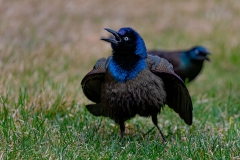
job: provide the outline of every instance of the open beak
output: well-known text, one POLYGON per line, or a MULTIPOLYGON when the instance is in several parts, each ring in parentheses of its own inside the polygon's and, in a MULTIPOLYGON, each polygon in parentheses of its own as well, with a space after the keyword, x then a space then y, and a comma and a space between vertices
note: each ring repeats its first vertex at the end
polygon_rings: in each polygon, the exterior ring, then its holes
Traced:
POLYGON ((210 60, 208 57, 209 54, 212 54, 209 52, 203 52, 205 53, 201 52, 198 54, 198 57, 202 59, 203 60, 211 61, 210 60))
POLYGON ((200 50, 199 50, 197 54, 200 59, 200 56, 202 60, 205 60, 210 61, 210 59, 206 56, 208 56, 212 53, 210 52, 205 48, 204 48, 200 50))
POLYGON ((206 56, 205 60, 210 61, 212 61, 207 57, 206 56))
POLYGON ((205 60, 210 61, 210 59, 206 56, 208 56, 212 53, 210 52, 206 49, 204 53, 205 53, 205 60))
POLYGON ((110 43, 117 44, 120 42, 121 42, 121 38, 119 37, 118 32, 115 31, 111 29, 105 28, 104 27, 105 30, 113 34, 114 36, 115 37, 105 38, 101 38, 101 40, 105 41, 110 43))

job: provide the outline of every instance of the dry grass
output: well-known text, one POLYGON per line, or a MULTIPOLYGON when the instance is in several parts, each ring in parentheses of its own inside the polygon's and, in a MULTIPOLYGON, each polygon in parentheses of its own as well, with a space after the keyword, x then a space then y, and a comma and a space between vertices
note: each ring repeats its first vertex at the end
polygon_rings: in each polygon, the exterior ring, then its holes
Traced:
MULTIPOLYGON (((179 1, 171 2, 165 1, 159 2, 155 0, 149 2, 145 1, 131 2, 126 0, 121 2, 105 1, 62 1, 56 0, 50 1, 37 1, 32 0, 18 1, 11 0, 9 1, 1 1, 0 10, 0 49, 1 53, 0 57, 1 77, 1 94, 6 93, 8 84, 13 83, 13 89, 18 90, 25 81, 29 89, 39 76, 37 70, 40 68, 46 72, 47 77, 57 83, 64 82, 67 86, 67 92, 79 92, 75 87, 79 85, 80 78, 89 70, 96 59, 110 54, 110 47, 98 40, 102 36, 107 36, 103 29, 105 27, 118 29, 124 26, 131 26, 140 32, 144 38, 148 48, 163 48, 170 49, 187 48, 197 44, 206 45, 213 53, 213 63, 216 56, 225 56, 222 58, 227 58, 238 53, 223 53, 222 43, 226 43, 229 48, 223 49, 228 50, 234 47, 238 47, 240 39, 240 23, 238 19, 240 13, 239 9, 240 5, 237 1, 221 2, 179 1), (68 79, 72 79, 72 84, 68 84, 68 79), (67 70, 63 69, 64 65, 67 65, 67 70), (29 75, 24 74, 28 71, 29 75)), ((225 60, 223 67, 234 68, 236 67, 225 60)), ((81 93, 78 99, 82 97, 81 93)))

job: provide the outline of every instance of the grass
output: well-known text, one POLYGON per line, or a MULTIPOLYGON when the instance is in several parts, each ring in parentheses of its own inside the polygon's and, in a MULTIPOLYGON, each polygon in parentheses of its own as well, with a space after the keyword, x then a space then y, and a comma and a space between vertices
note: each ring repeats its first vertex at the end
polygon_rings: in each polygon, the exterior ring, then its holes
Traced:
POLYGON ((0 1, 0 127, 0 159, 154 159, 240 159, 240 83, 239 70, 240 66, 239 45, 240 38, 239 25, 240 4, 235 0, 226 2, 218 1, 171 1, 145 1, 131 2, 126 0, 119 2, 104 0, 94 2, 53 0, 50 5, 47 0, 37 1, 32 0, 16 1, 11 0, 7 1, 0 1), (90 103, 84 96, 81 89, 80 82, 83 77, 92 67, 97 59, 110 54, 110 46, 99 40, 101 36, 107 36, 103 28, 108 27, 116 30, 124 26, 131 26, 141 34, 145 41, 148 49, 158 48, 175 49, 189 48, 197 44, 206 46, 212 53, 210 63, 205 63, 202 73, 196 80, 187 85, 193 101, 194 113, 193 125, 189 127, 167 106, 159 116, 159 124, 170 143, 163 145, 156 129, 147 136, 143 136, 153 125, 150 118, 136 117, 126 123, 125 146, 121 146, 119 135, 119 128, 111 119, 95 117, 86 110, 85 105, 90 103))

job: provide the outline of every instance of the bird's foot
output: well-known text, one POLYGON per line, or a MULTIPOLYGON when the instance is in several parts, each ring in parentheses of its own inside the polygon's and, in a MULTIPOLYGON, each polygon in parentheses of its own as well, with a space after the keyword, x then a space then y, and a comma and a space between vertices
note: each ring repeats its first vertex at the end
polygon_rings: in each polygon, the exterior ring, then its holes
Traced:
POLYGON ((145 136, 148 135, 155 127, 152 128, 147 132, 143 135, 145 136))
POLYGON ((164 137, 166 136, 161 135, 162 137, 162 144, 167 144, 168 142, 166 138, 164 137))

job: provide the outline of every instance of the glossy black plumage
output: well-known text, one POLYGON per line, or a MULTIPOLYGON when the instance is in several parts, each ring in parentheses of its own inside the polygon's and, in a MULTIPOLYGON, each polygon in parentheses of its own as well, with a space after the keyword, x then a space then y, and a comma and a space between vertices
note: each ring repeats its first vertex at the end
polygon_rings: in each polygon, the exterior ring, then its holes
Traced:
POLYGON ((188 81, 189 82, 195 79, 196 77, 200 72, 203 66, 203 62, 206 60, 209 61, 209 58, 207 57, 210 53, 207 49, 201 46, 196 46, 192 48, 187 50, 175 51, 155 50, 149 51, 148 50, 148 54, 152 55, 156 55, 160 57, 164 58, 170 62, 173 66, 174 72, 180 76, 184 81, 188 81))
MULTIPOLYGON (((174 73, 172 66, 167 60, 156 56, 150 56, 143 52, 145 48, 141 46, 136 46, 139 47, 135 53, 131 48, 135 48, 135 46, 129 45, 130 49, 118 48, 119 46, 124 47, 124 43, 132 43, 130 42, 122 42, 121 37, 126 38, 126 34, 128 35, 130 40, 140 37, 134 30, 127 28, 128 30, 125 32, 120 31, 116 33, 111 30, 109 31, 119 35, 119 37, 115 37, 116 40, 103 39, 111 43, 116 43, 117 46, 113 46, 113 55, 108 57, 107 59, 102 58, 97 61, 92 71, 89 72, 83 79, 81 83, 83 91, 87 98, 96 103, 97 104, 91 104, 86 106, 91 113, 96 116, 102 116, 109 117, 120 125, 121 135, 123 138, 125 127, 124 122, 138 114, 145 117, 151 116, 154 124, 158 129, 164 141, 165 139, 157 123, 157 115, 161 112, 161 108, 166 104, 176 112, 187 124, 192 125, 192 102, 190 96, 186 87, 182 80, 174 73), (129 72, 135 74, 129 66, 130 64, 134 68, 143 66, 147 66, 138 72, 136 77, 128 79, 123 81, 117 77, 114 77, 110 69, 110 64, 116 59, 114 59, 117 53, 118 58, 116 62, 121 62, 121 65, 125 66, 129 72), (145 63, 138 63, 134 61, 128 61, 128 64, 123 63, 130 57, 135 57, 144 62, 145 63), (128 34, 129 32, 134 34, 128 34)), ((145 45, 143 41, 138 39, 136 45, 145 45)))

